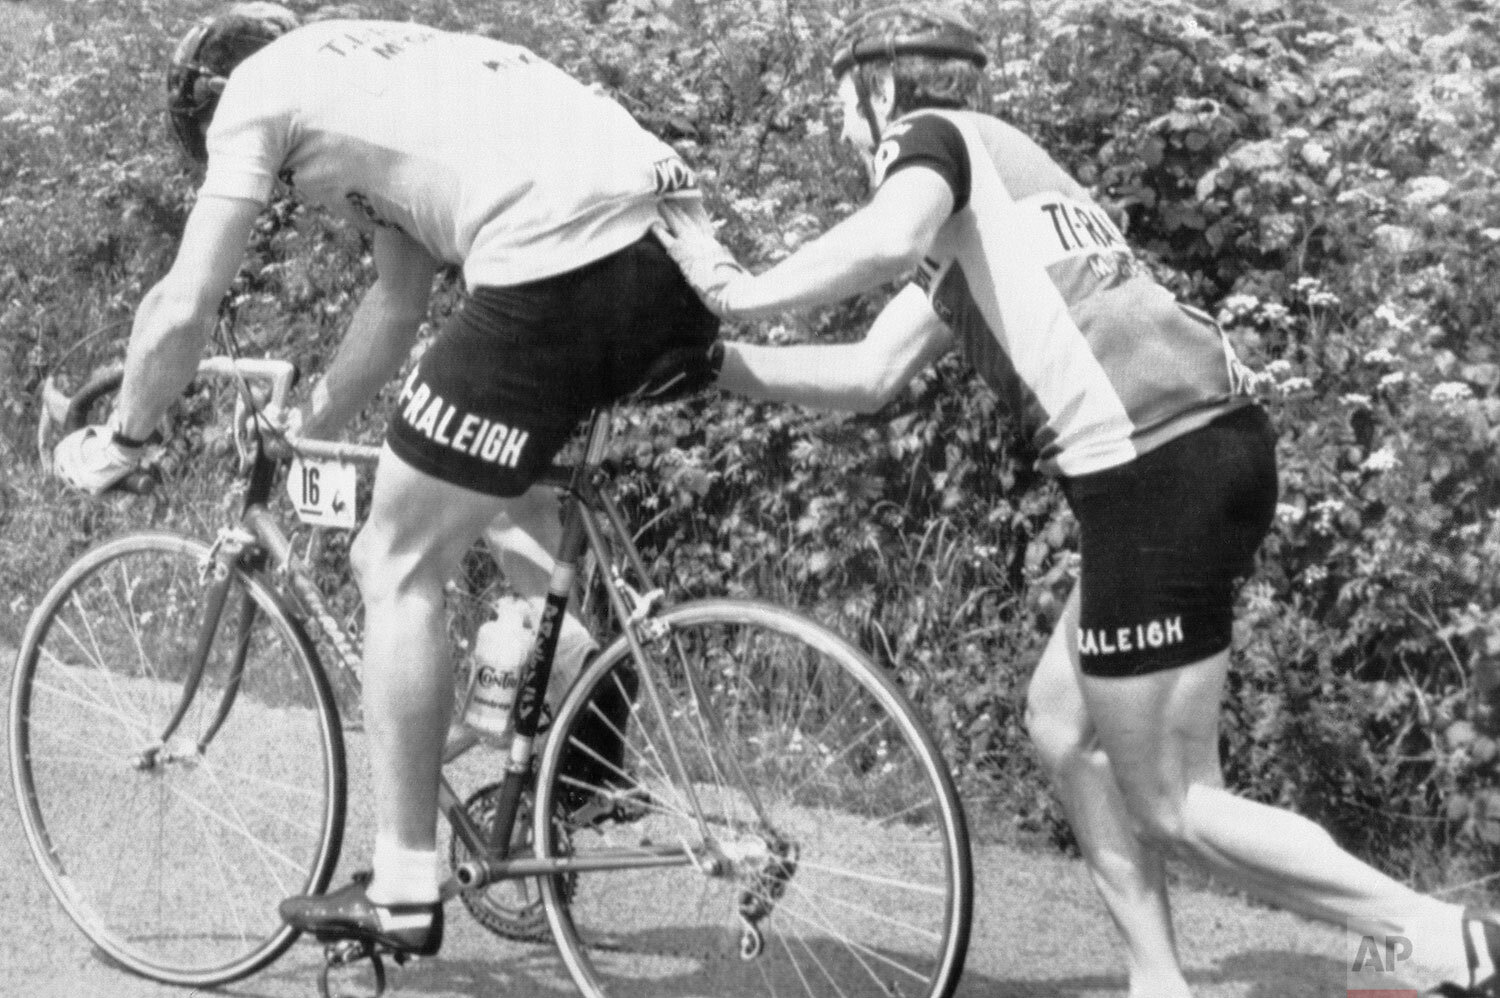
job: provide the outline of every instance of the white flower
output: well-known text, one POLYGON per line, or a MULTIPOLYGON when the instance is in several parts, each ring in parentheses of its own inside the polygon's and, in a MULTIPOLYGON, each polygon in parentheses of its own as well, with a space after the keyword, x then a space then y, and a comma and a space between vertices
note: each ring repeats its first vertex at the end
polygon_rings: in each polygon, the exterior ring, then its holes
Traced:
POLYGON ((1480 234, 1489 241, 1494 242, 1500 242, 1500 228, 1488 228, 1481 230, 1480 234))
POLYGON ((1309 141, 1303 145, 1300 151, 1301 158, 1310 166, 1315 169, 1320 169, 1327 165, 1331 159, 1331 155, 1327 149, 1317 142, 1309 141))
POLYGON ((1362 470, 1374 472, 1382 472, 1390 470, 1398 465, 1399 461, 1391 448, 1387 446, 1383 447, 1368 455, 1360 466, 1362 470))
POLYGON ((1467 384, 1460 382, 1444 382, 1432 387, 1430 397, 1433 401, 1444 402, 1455 402, 1469 399, 1473 397, 1472 391, 1467 384))
POLYGON ((1379 387, 1383 389, 1397 386, 1409 380, 1407 372, 1397 371, 1388 373, 1381 377, 1379 383, 1379 387))
MULTIPOLYGON (((1370 364, 1387 364, 1394 363, 1396 359, 1394 355, 1387 349, 1383 348, 1377 348, 1366 353, 1363 358, 1364 362, 1370 364)), ((1387 306, 1382 306, 1382 309, 1387 308, 1387 306)))
POLYGON ((1289 373, 1292 369, 1291 363, 1285 359, 1277 359, 1268 363, 1263 370, 1265 374, 1272 377, 1277 377, 1289 373))
POLYGON ((1370 396, 1356 393, 1346 393, 1339 398, 1341 402, 1347 404, 1360 407, 1368 407, 1371 402, 1370 396))
POLYGON ((1424 207, 1439 201, 1451 191, 1452 184, 1444 178, 1433 176, 1414 178, 1409 184, 1409 190, 1403 201, 1410 207, 1424 207))
POLYGON ((1405 331, 1410 329, 1413 321, 1410 317, 1403 317, 1391 304, 1382 304, 1374 311, 1374 318, 1395 329, 1405 331))
POLYGON ((1290 394, 1297 391, 1306 390, 1312 388, 1312 382, 1308 378, 1299 376, 1290 378, 1278 384, 1278 390, 1285 394, 1290 394))
POLYGON ((1260 302, 1254 296, 1240 293, 1228 296, 1223 302, 1217 318, 1220 323, 1227 324, 1235 320, 1253 313, 1260 302))
POLYGON ((1338 305, 1338 296, 1323 286, 1323 282, 1316 278, 1299 278, 1292 284, 1292 290, 1313 307, 1329 305, 1338 305))
POLYGON ((1301 522, 1305 517, 1305 511, 1299 506, 1286 503, 1278 503, 1276 509, 1276 519, 1285 524, 1294 525, 1301 522))
POLYGON ((1323 533, 1329 532, 1333 526, 1335 517, 1346 508, 1342 501, 1335 499, 1324 499, 1313 505, 1309 510, 1309 514, 1315 517, 1313 528, 1317 531, 1323 533))
POLYGON ((1277 302, 1268 302, 1261 305, 1261 317, 1268 322, 1275 323, 1285 322, 1291 315, 1287 307, 1277 302))
POLYGON ((1378 245, 1385 251, 1395 255, 1402 255, 1412 252, 1420 242, 1419 234, 1410 227, 1390 224, 1381 224, 1374 230, 1373 235, 1378 245))
POLYGON ((1325 499, 1315 504, 1309 511, 1317 517, 1314 528, 1320 532, 1328 532, 1333 525, 1334 518, 1347 507, 1342 501, 1334 499, 1325 499))

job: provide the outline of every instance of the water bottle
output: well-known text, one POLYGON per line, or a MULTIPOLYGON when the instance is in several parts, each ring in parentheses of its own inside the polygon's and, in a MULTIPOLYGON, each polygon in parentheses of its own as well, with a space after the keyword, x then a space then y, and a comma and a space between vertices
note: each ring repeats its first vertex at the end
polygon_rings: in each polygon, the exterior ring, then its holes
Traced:
POLYGON ((496 619, 487 622, 478 629, 475 637, 472 674, 464 714, 464 723, 488 739, 499 741, 510 737, 512 721, 511 711, 521 679, 524 666, 535 637, 523 600, 503 599, 496 603, 496 619))

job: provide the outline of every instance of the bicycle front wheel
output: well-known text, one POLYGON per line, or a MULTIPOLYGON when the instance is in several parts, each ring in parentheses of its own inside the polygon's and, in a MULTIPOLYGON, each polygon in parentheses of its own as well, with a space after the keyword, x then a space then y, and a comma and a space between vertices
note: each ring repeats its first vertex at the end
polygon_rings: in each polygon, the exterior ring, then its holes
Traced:
POLYGON ((327 682, 304 632, 262 581, 234 569, 220 612, 206 598, 216 563, 206 545, 175 534, 131 534, 94 548, 66 571, 33 613, 21 645, 12 689, 10 751, 13 783, 29 845, 50 888, 80 929, 109 956, 135 973, 173 984, 207 987, 243 977, 275 959, 296 937, 276 911, 282 897, 324 889, 337 859, 343 825, 346 784, 341 730, 327 682))
POLYGON ((962 970, 972 906, 970 856, 964 819, 950 774, 900 689, 862 653, 818 624, 783 609, 748 601, 718 600, 685 604, 653 618, 642 669, 622 639, 603 650, 566 697, 541 762, 533 837, 543 853, 571 858, 570 874, 540 880, 553 934, 576 985, 590 996, 891 996, 939 998, 952 994, 962 970))

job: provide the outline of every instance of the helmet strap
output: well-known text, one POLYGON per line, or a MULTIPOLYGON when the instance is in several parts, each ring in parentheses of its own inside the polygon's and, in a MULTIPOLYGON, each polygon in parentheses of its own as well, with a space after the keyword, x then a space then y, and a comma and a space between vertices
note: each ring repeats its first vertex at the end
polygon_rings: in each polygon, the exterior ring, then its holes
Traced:
POLYGON ((872 151, 879 146, 882 136, 882 131, 873 105, 872 92, 864 69, 856 63, 851 69, 853 76, 857 105, 870 130, 872 145, 872 151))

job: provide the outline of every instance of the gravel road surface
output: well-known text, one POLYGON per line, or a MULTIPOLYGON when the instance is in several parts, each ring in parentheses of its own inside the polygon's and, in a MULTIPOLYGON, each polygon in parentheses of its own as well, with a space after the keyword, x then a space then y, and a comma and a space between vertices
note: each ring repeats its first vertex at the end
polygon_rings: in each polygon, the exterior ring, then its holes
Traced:
MULTIPOLYGON (((1058 855, 984 845, 975 850, 977 917, 960 998, 1099 998, 1125 995, 1125 982, 1112 931, 1080 863, 1058 855)), ((1177 894, 1178 925, 1192 980, 1200 998, 1321 998, 1345 994, 1340 932, 1206 890, 1183 888, 1177 894)), ((0 994, 44 998, 182 998, 192 992, 139 979, 112 966, 76 929, 52 897, 33 864, 11 795, 7 770, 0 810, 0 994)), ((447 998, 461 996, 568 996, 576 993, 551 947, 507 943, 488 934, 454 904, 442 957, 393 970, 388 994, 447 998)), ((309 998, 315 994, 320 948, 304 941, 264 972, 216 992, 253 998, 309 998)), ((370 835, 362 750, 351 743, 351 825, 344 849, 346 869, 367 862, 370 835)), ((7 702, 13 652, 0 650, 7 702)))

